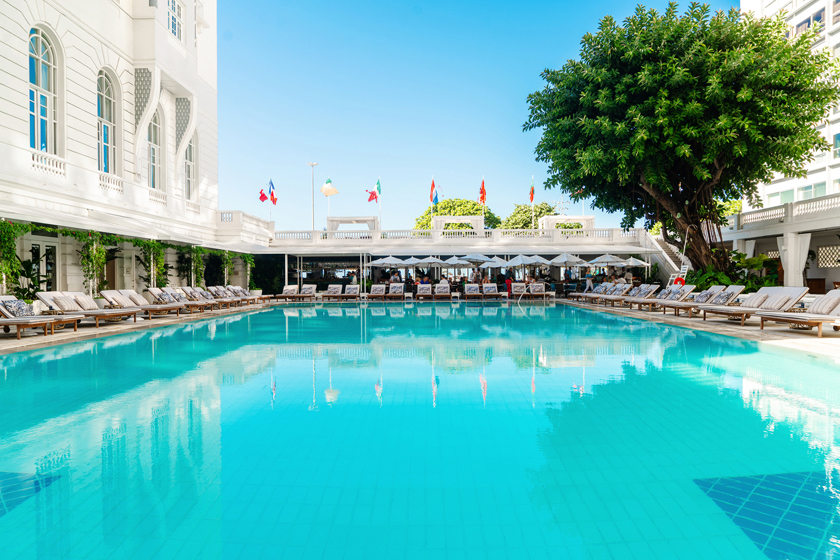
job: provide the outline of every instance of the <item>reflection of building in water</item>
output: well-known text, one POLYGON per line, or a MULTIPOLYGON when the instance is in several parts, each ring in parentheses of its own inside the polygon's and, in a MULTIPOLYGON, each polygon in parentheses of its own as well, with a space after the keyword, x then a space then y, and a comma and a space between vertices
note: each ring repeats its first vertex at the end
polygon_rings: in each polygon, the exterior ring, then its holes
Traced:
MULTIPOLYGON (((184 517, 188 512, 177 506, 183 500, 207 499, 209 504, 215 503, 221 488, 217 483, 221 464, 220 380, 229 374, 240 384, 276 363, 274 347, 246 346, 215 358, 209 355, 196 369, 170 377, 111 375, 95 377, 97 392, 75 394, 74 407, 45 421, 31 423, 27 415, 16 419, 21 426, 6 426, 0 442, 0 455, 5 466, 19 472, 34 472, 44 486, 49 482, 49 492, 36 492, 30 500, 34 503, 35 553, 39 557, 70 557, 72 547, 78 544, 80 510, 93 527, 101 524, 105 549, 115 551, 124 542, 120 528, 131 522, 130 517, 142 511, 153 538, 186 538, 184 517), (101 502, 101 509, 91 511, 88 504, 92 490, 101 502), (134 387, 121 384, 130 378, 136 383, 134 387)), ((36 355, 35 367, 18 369, 22 373, 0 399, 15 406, 28 395, 60 395, 63 385, 78 386, 93 376, 88 368, 46 369, 61 364, 61 346, 36 355)), ((220 531, 220 504, 218 512, 200 512, 206 530, 220 531)), ((105 356, 101 345, 83 345, 94 363, 105 356)), ((36 400, 31 406, 34 416, 50 403, 36 400)), ((133 336, 128 337, 136 343, 149 339, 133 336)), ((119 340, 108 340, 111 347, 119 340)))
POLYGON ((839 498, 838 478, 840 480, 840 393, 836 391, 837 384, 823 379, 807 379, 814 373, 807 367, 797 371, 797 379, 790 379, 789 372, 767 371, 747 366, 743 378, 731 377, 727 379, 729 387, 740 391, 744 404, 759 413, 764 420, 769 422, 767 430, 773 431, 776 424, 784 423, 813 449, 819 449, 825 456, 825 467, 826 477, 833 485, 832 492, 839 498))

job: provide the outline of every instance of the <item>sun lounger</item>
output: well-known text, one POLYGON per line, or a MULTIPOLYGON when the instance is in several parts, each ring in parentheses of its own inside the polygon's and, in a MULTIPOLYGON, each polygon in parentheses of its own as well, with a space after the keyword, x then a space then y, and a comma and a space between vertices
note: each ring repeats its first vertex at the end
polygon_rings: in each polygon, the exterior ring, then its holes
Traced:
POLYGON ((371 290, 369 294, 367 294, 367 300, 373 300, 378 299, 384 301, 386 293, 386 284, 376 284, 371 286, 371 290))
POLYGON ((522 299, 530 299, 530 295, 527 290, 527 283, 523 283, 515 282, 511 284, 511 297, 518 301, 522 299))
POLYGON ((631 310, 633 305, 638 305, 639 311, 646 307, 648 311, 652 311, 657 307, 665 303, 672 302, 678 302, 683 301, 687 298, 689 294, 693 292, 696 287, 695 285, 686 285, 682 286, 676 285, 672 285, 671 287, 655 296, 657 297, 638 300, 627 300, 631 305, 631 310))
POLYGON ((580 294, 578 299, 582 301, 593 302, 597 302, 602 296, 615 294, 621 287, 616 283, 606 283, 600 285, 590 292, 580 294))
POLYGON ((615 303, 621 303, 626 299, 630 298, 641 297, 643 293, 647 293, 650 284, 641 284, 640 286, 634 287, 620 295, 603 295, 599 301, 605 305, 609 303, 614 307, 615 303))
POLYGON ((231 298, 218 296, 214 293, 208 290, 203 289, 197 286, 194 291, 199 294, 204 300, 218 303, 221 309, 222 306, 227 306, 228 310, 232 306, 236 306, 239 302, 239 298, 231 298))
POLYGON ((259 298, 256 296, 251 295, 249 291, 244 289, 239 286, 228 285, 224 289, 229 293, 235 296, 240 297, 243 302, 247 304, 250 303, 256 304, 259 298))
POLYGON ((549 296, 545 289, 545 284, 541 282, 534 282, 528 286, 529 291, 531 299, 541 298, 545 301, 549 296))
POLYGON ((317 297, 316 285, 309 285, 306 284, 302 285, 300 293, 292 298, 296 301, 301 301, 306 300, 310 302, 317 297))
POLYGON ((388 292, 386 295, 386 299, 397 299, 404 300, 405 296, 404 283, 391 283, 388 287, 388 292))
POLYGON ((813 300, 806 313, 789 313, 773 311, 759 311, 755 315, 760 318, 762 331, 766 322, 785 323, 793 325, 799 325, 807 327, 818 327, 818 338, 822 338, 823 324, 833 324, 833 330, 840 331, 840 326, 837 322, 840 317, 840 289, 835 289, 813 300))
POLYGON ((788 310, 798 303, 808 293, 809 289, 805 287, 764 287, 749 297, 743 306, 728 305, 730 306, 712 304, 699 306, 699 310, 703 312, 703 319, 706 320, 708 314, 739 318, 742 326, 748 318, 757 313, 763 311, 768 312, 772 311, 783 312, 788 310))
POLYGON ((499 292, 496 284, 491 283, 481 284, 484 300, 496 300, 507 299, 507 292, 499 292))
POLYGON ((673 309, 675 316, 679 316, 681 311, 688 311, 688 318, 692 318, 692 314, 699 311, 700 304, 708 304, 718 297, 722 305, 727 305, 736 299, 743 291, 745 287, 736 285, 726 286, 718 285, 720 286, 713 286, 697 295, 693 300, 680 302, 670 301, 661 305, 664 315, 668 309, 673 309))
POLYGON ((342 299, 342 286, 339 284, 333 284, 328 286, 327 290, 322 296, 323 301, 333 300, 338 301, 342 299))
POLYGON ((233 302, 238 307, 247 303, 245 298, 234 294, 222 286, 217 286, 209 287, 207 289, 217 300, 228 300, 233 302))
POLYGON ((121 308, 130 307, 136 307, 146 312, 148 318, 150 321, 153 315, 161 316, 166 315, 172 311, 176 311, 176 316, 180 317, 180 311, 184 308, 184 304, 168 300, 169 295, 161 294, 166 296, 161 304, 150 304, 141 296, 133 290, 127 289, 117 291, 115 290, 104 290, 100 293, 111 305, 115 305, 121 308), (113 296, 120 295, 128 301, 117 301, 113 296))
POLYGON ((210 309, 217 308, 221 310, 223 304, 214 299, 210 298, 206 298, 202 295, 203 291, 192 287, 181 287, 189 301, 206 304, 204 305, 209 305, 210 309))
POLYGON ((63 325, 72 323, 74 327, 74 331, 77 331, 78 323, 83 317, 83 315, 34 315, 18 316, 13 313, 12 308, 16 309, 20 312, 32 312, 24 302, 21 302, 13 296, 0 296, 0 325, 5 333, 9 333, 11 327, 16 327, 16 338, 21 340, 21 335, 28 329, 42 328, 45 337, 49 333, 54 335, 54 329, 57 324, 63 325), (20 302, 15 305, 11 305, 7 307, 6 302, 20 302), (22 311, 25 306, 27 311, 22 311))
POLYGON ((434 294, 433 298, 436 302, 439 299, 444 299, 451 300, 452 298, 451 288, 449 283, 439 283, 434 286, 434 294))
POLYGON ((484 298, 481 292, 479 284, 465 284, 464 294, 465 300, 478 299, 480 300, 484 298))
POLYGON ((94 319, 96 328, 98 328, 100 319, 109 319, 133 317, 136 323, 136 315, 142 311, 137 307, 121 309, 89 310, 83 310, 74 297, 68 294, 56 291, 40 292, 36 294, 39 300, 43 302, 52 313, 63 315, 81 315, 85 317, 94 319), (73 303, 69 308, 67 303, 73 303), (62 299, 56 300, 56 298, 66 298, 62 299), (67 309, 63 308, 63 304, 67 309))
POLYGON ((357 284, 351 284, 344 287, 344 294, 340 295, 340 299, 345 300, 360 300, 360 286, 357 284))
POLYGON ((279 301, 286 301, 294 299, 298 293, 298 285, 286 285, 283 290, 282 294, 277 294, 273 297, 279 301))
POLYGON ((603 294, 591 295, 586 293, 584 296, 590 303, 597 304, 603 301, 607 297, 622 297, 633 289, 632 284, 622 283, 616 283, 603 294))
POLYGON ((203 301, 205 300, 194 301, 189 298, 183 293, 179 292, 174 288, 166 287, 161 289, 155 288, 148 288, 149 293, 159 301, 163 302, 164 300, 158 295, 161 291, 165 294, 174 299, 177 303, 181 303, 185 308, 189 309, 191 315, 196 309, 200 312, 203 312, 205 308, 212 310, 213 302, 203 301))
POLYGON ((419 284, 415 287, 417 288, 416 297, 418 299, 433 299, 432 286, 431 284, 419 284))
POLYGON ((567 295, 568 298, 574 300, 580 300, 588 294, 603 294, 614 285, 611 283, 602 283, 597 286, 590 292, 572 292, 567 295))

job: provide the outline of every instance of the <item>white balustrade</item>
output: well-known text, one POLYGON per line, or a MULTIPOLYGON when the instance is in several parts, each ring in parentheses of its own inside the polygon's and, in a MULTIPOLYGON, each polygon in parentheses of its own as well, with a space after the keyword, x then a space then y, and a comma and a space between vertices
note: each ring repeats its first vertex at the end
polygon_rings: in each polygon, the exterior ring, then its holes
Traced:
POLYGON ((288 240, 297 241, 308 241, 312 239, 313 232, 309 231, 285 231, 281 232, 275 232, 275 240, 280 241, 288 240))
POLYGON ((233 212, 220 212, 219 214, 219 218, 220 222, 227 223, 233 222, 233 212))
POLYGON ((122 195, 124 192, 123 180, 116 176, 105 173, 99 173, 99 184, 100 188, 107 192, 111 192, 122 195))
POLYGON ((32 168, 36 170, 60 177, 66 178, 66 162, 62 159, 54 155, 39 151, 32 151, 31 154, 32 168))
POLYGON ((780 206, 776 207, 748 212, 741 214, 741 223, 744 224, 756 223, 768 221, 777 221, 785 217, 785 210, 784 206, 780 206))
POLYGON ((831 196, 825 196, 814 199, 802 201, 794 204, 793 212, 793 216, 808 215, 840 208, 840 195, 835 195, 831 196))
POLYGON ((149 189, 149 201, 153 203, 165 205, 167 204, 167 195, 159 190, 149 189))
POLYGON ((186 206, 186 210, 190 212, 196 213, 200 213, 200 204, 191 201, 187 201, 185 202, 186 206))

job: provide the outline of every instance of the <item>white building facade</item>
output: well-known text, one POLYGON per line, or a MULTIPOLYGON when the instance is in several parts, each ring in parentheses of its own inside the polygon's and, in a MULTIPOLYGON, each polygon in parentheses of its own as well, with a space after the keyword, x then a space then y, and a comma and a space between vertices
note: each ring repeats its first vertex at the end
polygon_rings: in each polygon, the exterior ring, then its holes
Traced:
MULTIPOLYGON (((761 253, 780 259, 785 271, 784 280, 787 286, 809 285, 813 294, 832 289, 834 282, 840 282, 840 106, 832 111, 827 122, 817 127, 832 147, 830 151, 818 154, 807 167, 807 178, 795 178, 778 176, 768 184, 760 185, 759 190, 763 208, 752 208, 745 202, 742 214, 731 217, 728 226, 723 228, 724 240, 732 242, 734 247, 752 256, 761 253), (801 272, 807 267, 807 279, 801 272)), ((840 3, 832 0, 745 0, 740 4, 743 12, 752 12, 759 17, 772 17, 784 10, 792 35, 814 28, 820 28, 820 36, 814 46, 815 50, 828 48, 834 55, 840 55, 840 3)))
MULTIPOLYGON (((218 211, 217 36, 215 0, 0 0, 0 218, 59 227, 90 229, 120 235, 244 252, 255 246, 267 246, 273 235, 273 224, 238 212, 218 211)), ((19 240, 18 253, 24 258, 46 256, 48 289, 82 289, 75 241, 37 230, 19 240)), ((125 244, 120 266, 109 272, 111 283, 120 288, 137 286, 132 246, 125 244)))

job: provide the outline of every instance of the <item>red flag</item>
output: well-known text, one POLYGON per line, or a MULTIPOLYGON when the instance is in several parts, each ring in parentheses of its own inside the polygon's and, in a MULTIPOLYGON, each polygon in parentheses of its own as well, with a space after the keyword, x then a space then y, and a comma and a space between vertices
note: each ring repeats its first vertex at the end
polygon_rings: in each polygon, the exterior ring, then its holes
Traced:
POLYGON ((265 202, 269 198, 265 195, 264 190, 265 189, 261 189, 259 198, 261 202, 265 202))
POLYGON ((486 192, 485 187, 484 180, 482 180, 480 191, 479 202, 480 204, 485 205, 486 201, 486 192))
POLYGON ((378 194, 376 190, 368 191, 367 189, 365 192, 369 193, 369 197, 368 202, 375 201, 373 202, 378 202, 378 194))
POLYGON ((532 183, 530 190, 530 202, 533 203, 534 199, 534 186, 532 183))
POLYGON ((434 180, 433 179, 431 185, 430 198, 430 202, 434 202, 435 186, 434 180))

